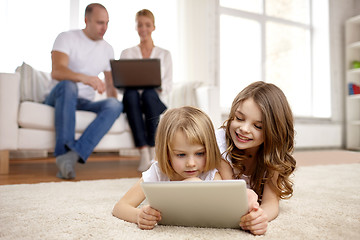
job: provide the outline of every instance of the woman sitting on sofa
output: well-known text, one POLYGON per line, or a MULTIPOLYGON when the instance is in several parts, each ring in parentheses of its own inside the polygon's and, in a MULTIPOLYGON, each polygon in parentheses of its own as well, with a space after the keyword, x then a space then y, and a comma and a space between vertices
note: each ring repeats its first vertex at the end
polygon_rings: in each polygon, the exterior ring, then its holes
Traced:
POLYGON ((137 59, 156 58, 160 59, 161 65, 161 75, 162 83, 161 87, 156 89, 152 88, 142 89, 125 89, 123 98, 124 110, 127 114, 129 123, 134 139, 136 147, 139 148, 141 156, 140 163, 138 167, 138 171, 145 171, 151 166, 150 161, 154 158, 155 152, 154 148, 155 144, 155 134, 159 119, 160 116, 167 108, 164 102, 164 97, 170 93, 172 86, 172 61, 170 52, 162 48, 155 46, 151 35, 155 28, 155 22, 153 13, 147 9, 143 9, 136 13, 136 29, 140 38, 140 43, 133 47, 123 50, 120 57, 122 59, 137 59))

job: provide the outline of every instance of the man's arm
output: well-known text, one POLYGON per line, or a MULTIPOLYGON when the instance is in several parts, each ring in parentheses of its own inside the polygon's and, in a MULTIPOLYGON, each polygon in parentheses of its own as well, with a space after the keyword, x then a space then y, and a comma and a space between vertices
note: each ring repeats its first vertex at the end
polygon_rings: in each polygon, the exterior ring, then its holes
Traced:
POLYGON ((81 82, 92 87, 93 89, 97 91, 101 94, 105 91, 105 84, 96 76, 89 76, 84 74, 78 73, 71 71, 68 67, 69 62, 69 58, 68 55, 62 52, 56 51, 52 51, 52 70, 51 74, 52 78, 58 80, 58 81, 65 80, 70 80, 76 82, 81 82))
POLYGON ((107 97, 112 97, 117 98, 117 91, 115 87, 114 86, 111 72, 107 71, 104 72, 105 80, 105 84, 107 97))

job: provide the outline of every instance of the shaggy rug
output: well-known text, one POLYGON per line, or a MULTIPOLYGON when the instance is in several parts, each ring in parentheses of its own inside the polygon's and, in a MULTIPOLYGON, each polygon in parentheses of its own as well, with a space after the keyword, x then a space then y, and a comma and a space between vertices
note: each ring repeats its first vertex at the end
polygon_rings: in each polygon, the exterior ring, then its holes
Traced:
POLYGON ((10 185, 0 186, 0 239, 153 239, 189 239, 193 240, 204 239, 311 239, 360 239, 360 164, 349 164, 347 165, 337 165, 302 167, 297 169, 294 175, 295 186, 294 195, 290 200, 282 200, 280 204, 280 215, 270 223, 266 234, 262 236, 254 236, 238 229, 223 229, 165 226, 157 226, 152 230, 140 230, 136 224, 126 222, 113 217, 111 213, 113 206, 120 198, 138 179, 105 180, 70 182, 10 185))

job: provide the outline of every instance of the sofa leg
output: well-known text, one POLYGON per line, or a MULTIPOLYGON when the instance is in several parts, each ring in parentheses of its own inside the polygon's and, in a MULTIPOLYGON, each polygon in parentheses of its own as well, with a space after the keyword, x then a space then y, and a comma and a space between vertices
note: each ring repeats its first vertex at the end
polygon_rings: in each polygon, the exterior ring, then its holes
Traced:
POLYGON ((9 150, 0 150, 0 174, 8 174, 9 172, 9 150))

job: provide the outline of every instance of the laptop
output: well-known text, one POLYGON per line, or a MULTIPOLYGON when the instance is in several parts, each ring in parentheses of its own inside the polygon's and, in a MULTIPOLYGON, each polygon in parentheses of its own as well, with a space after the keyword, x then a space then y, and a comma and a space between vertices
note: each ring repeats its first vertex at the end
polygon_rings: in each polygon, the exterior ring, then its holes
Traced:
POLYGON ((189 226, 196 227, 231 228, 239 228, 240 218, 248 212, 246 184, 244 180, 220 180, 218 181, 201 181, 197 182, 183 181, 161 182, 144 182, 141 184, 146 197, 151 207, 161 212, 162 219, 157 223, 163 225, 189 226))
POLYGON ((161 86, 161 76, 160 59, 120 59, 118 60, 110 60, 111 69, 114 86, 117 88, 145 88, 154 87, 156 88, 161 86))

